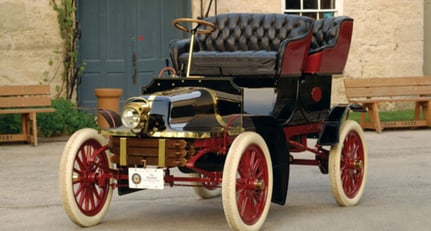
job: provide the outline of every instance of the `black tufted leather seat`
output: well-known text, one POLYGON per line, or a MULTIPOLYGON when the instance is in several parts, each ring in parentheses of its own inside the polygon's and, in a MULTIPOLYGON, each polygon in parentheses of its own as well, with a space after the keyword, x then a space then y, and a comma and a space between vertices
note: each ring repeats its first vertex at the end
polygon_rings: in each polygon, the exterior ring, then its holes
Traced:
MULTIPOLYGON (((191 70, 191 75, 216 76, 237 76, 242 77, 253 76, 276 77, 274 76, 301 74, 311 41, 311 35, 313 24, 313 19, 306 17, 282 14, 266 14, 232 13, 214 16, 204 19, 213 22, 216 26, 216 30, 209 34, 196 35, 191 70)), ((184 73, 187 66, 190 39, 171 41, 170 46, 170 54, 175 69, 180 73, 184 73)))

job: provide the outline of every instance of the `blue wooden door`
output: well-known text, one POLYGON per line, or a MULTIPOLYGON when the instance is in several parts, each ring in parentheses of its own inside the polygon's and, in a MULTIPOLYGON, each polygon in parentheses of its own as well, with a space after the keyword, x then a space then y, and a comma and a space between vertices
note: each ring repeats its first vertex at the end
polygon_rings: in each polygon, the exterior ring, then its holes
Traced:
POLYGON ((165 60, 169 57, 168 44, 171 39, 187 36, 172 26, 172 19, 180 17, 190 17, 191 12, 190 0, 80 0, 78 4, 78 18, 80 27, 79 62, 86 65, 84 71, 81 75, 78 87, 78 103, 81 107, 96 108, 97 100, 94 94, 94 88, 123 88, 122 100, 132 96, 139 95, 141 87, 149 83, 151 79, 157 75, 160 69, 166 65, 165 60))

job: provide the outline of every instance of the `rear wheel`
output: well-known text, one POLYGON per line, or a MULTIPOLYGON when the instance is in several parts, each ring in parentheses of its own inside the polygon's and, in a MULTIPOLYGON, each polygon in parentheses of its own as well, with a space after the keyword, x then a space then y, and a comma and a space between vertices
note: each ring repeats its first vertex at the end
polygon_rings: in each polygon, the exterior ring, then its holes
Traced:
POLYGON ((273 178, 271 158, 266 144, 262 137, 256 133, 252 132, 244 132, 237 137, 232 144, 227 155, 223 173, 222 192, 223 207, 227 221, 232 230, 259 230, 266 219, 270 205, 273 187, 273 178))
POLYGON ((337 203, 341 206, 353 206, 357 204, 361 198, 365 187, 366 182, 368 161, 367 151, 365 143, 363 131, 359 124, 351 120, 347 120, 342 125, 340 129, 340 136, 339 143, 331 147, 329 158, 329 174, 331 187, 333 195, 337 203))
MULTIPOLYGON (((193 182, 192 184, 196 186, 194 187, 193 188, 194 192, 201 198, 204 199, 208 199, 220 196, 221 192, 221 188, 217 185, 211 185, 198 182, 193 182)), ((201 178, 201 174, 197 173, 192 173, 191 176, 193 177, 197 177, 201 178)))
POLYGON ((70 219, 78 225, 86 227, 98 224, 104 217, 110 205, 112 194, 111 179, 103 177, 107 170, 112 167, 111 164, 108 151, 103 151, 102 147, 107 144, 107 140, 95 130, 86 128, 88 129, 82 129, 74 133, 65 146, 60 163, 59 182, 60 193, 64 208, 70 219))

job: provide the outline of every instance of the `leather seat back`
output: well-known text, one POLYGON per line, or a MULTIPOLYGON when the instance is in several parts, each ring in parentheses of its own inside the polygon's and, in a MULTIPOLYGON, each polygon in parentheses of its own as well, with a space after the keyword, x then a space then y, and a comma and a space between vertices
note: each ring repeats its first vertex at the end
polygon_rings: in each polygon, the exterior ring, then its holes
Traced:
POLYGON ((199 50, 214 51, 239 51, 258 50, 277 51, 280 47, 281 42, 286 39, 292 39, 304 37, 310 30, 313 23, 312 19, 299 16, 282 14, 261 14, 240 13, 236 14, 222 14, 204 19, 211 22, 216 25, 216 30, 209 34, 202 34, 198 36, 199 50))

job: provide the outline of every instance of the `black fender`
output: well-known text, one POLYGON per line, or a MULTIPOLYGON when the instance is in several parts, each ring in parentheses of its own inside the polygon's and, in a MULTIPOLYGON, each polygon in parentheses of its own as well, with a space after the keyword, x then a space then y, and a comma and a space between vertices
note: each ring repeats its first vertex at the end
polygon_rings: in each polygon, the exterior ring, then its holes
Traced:
POLYGON ((272 202, 282 205, 286 204, 287 193, 288 187, 290 166, 289 157, 288 144, 281 125, 275 118, 268 116, 248 116, 243 118, 246 120, 250 119, 252 123, 252 127, 245 128, 248 130, 252 130, 259 134, 265 141, 267 145, 270 152, 272 164, 273 174, 273 185, 272 202))
POLYGON ((98 114, 99 112, 108 123, 111 129, 112 128, 116 128, 121 126, 122 124, 121 117, 118 113, 108 109, 98 109, 98 114))
POLYGON ((333 107, 330 111, 325 121, 317 142, 318 144, 323 145, 333 145, 339 143, 339 131, 341 124, 344 119, 348 117, 348 111, 362 112, 366 112, 365 108, 358 104, 341 104, 333 107))

